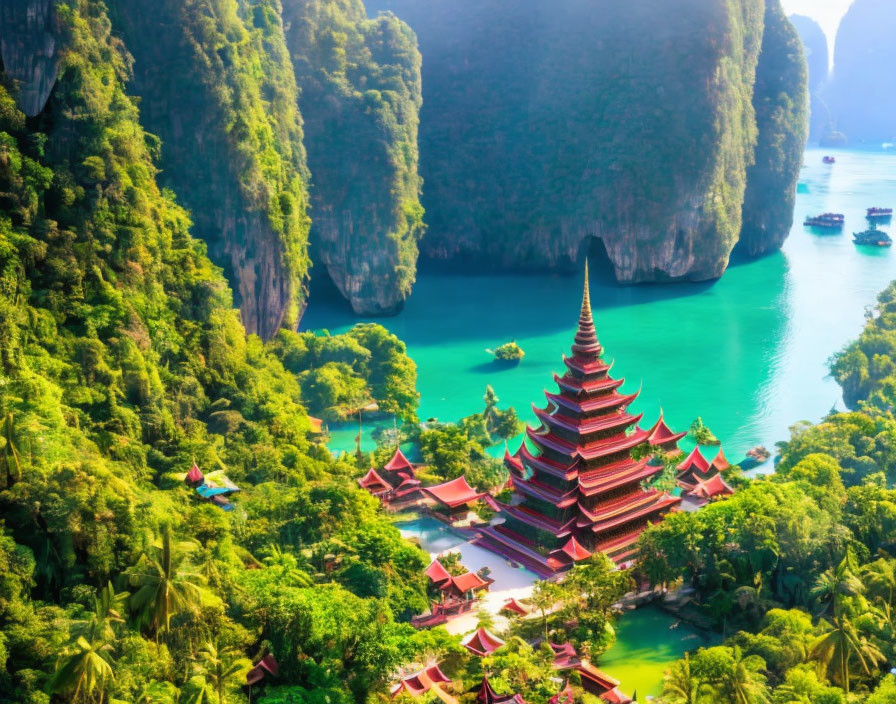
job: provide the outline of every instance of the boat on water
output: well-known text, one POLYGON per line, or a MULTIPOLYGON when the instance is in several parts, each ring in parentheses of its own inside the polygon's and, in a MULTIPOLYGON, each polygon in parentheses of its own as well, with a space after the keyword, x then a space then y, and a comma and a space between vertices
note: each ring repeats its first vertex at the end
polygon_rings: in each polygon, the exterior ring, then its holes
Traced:
POLYGON ((862 245, 884 247, 892 246, 892 239, 884 232, 878 229, 873 223, 869 229, 860 233, 854 233, 853 237, 855 244, 862 245))
POLYGON ((828 228, 842 228, 845 221, 844 215, 839 213, 832 213, 828 212, 815 216, 808 216, 804 222, 804 226, 828 228))
POLYGON ((836 161, 835 157, 829 155, 825 155, 823 158, 823 163, 826 164, 832 164, 836 163, 836 161))
POLYGON ((867 209, 866 214, 867 219, 872 220, 880 220, 893 218, 893 208, 888 208, 872 207, 867 209))

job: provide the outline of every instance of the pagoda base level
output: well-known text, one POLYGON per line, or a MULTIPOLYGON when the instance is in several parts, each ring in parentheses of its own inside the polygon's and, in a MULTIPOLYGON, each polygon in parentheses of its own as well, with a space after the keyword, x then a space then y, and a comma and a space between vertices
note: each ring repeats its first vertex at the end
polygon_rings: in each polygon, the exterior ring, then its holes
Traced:
POLYGON ((488 550, 505 559, 518 564, 532 572, 542 579, 550 579, 561 573, 564 569, 557 569, 547 564, 547 558, 536 558, 531 555, 531 551, 521 545, 518 549, 510 544, 510 540, 506 536, 502 536, 500 540, 496 539, 490 529, 483 529, 478 537, 471 541, 474 545, 488 550))

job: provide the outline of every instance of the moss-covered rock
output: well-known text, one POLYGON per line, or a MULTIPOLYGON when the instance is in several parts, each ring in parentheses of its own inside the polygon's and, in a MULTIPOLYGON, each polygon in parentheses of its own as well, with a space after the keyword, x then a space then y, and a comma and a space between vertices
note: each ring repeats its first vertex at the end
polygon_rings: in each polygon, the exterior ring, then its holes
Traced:
POLYGON ((756 74, 753 101, 758 130, 754 164, 747 169, 747 187, 744 198, 742 231, 736 249, 751 257, 779 249, 792 227, 797 183, 807 137, 808 103, 806 66, 801 43, 796 31, 784 14, 779 0, 767 0, 762 48, 756 74))
POLYGON ((358 313, 380 314, 398 311, 411 289, 416 273, 417 242, 423 230, 417 145, 418 117, 421 100, 420 57, 413 32, 393 15, 368 20, 361 0, 283 0, 283 11, 288 43, 301 93, 299 102, 305 122, 305 139, 312 176, 312 239, 315 262, 325 267, 330 277, 358 313))
POLYGON ((417 33, 423 61, 424 102, 421 114, 421 160, 428 233, 421 247, 427 257, 471 264, 527 269, 570 269, 588 239, 601 237, 620 281, 713 279, 722 274, 739 233, 747 166, 752 162, 756 135, 752 89, 762 35, 764 4, 761 0, 689 0, 679 3, 651 0, 624 3, 529 0, 511 4, 494 0, 370 0, 369 9, 391 9, 417 33))
POLYGON ((161 137, 161 183, 174 189, 192 213, 196 233, 208 243, 211 259, 223 268, 232 285, 247 329, 269 339, 281 326, 295 328, 304 305, 304 284, 308 269, 307 173, 297 101, 298 93, 285 44, 278 0, 162 0, 150 4, 140 0, 111 0, 114 21, 134 59, 132 88, 141 98, 141 119, 148 130, 161 137))

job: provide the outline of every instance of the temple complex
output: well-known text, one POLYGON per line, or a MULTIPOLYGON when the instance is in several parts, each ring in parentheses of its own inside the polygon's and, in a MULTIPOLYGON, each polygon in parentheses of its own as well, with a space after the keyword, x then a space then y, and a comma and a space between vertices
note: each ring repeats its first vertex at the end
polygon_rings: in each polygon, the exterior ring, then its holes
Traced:
POLYGON ((677 483, 692 499, 699 506, 712 499, 731 495, 735 492, 732 487, 725 482, 721 473, 731 466, 721 449, 711 463, 704 457, 699 448, 695 448, 677 467, 677 483))
POLYGON ((372 468, 362 477, 357 480, 360 486, 393 510, 409 507, 418 502, 423 498, 420 487, 420 482, 416 476, 416 467, 406 457, 398 447, 392 458, 383 467, 380 471, 372 468))
POLYGON ((661 472, 663 468, 649 464, 652 448, 650 438, 668 453, 679 438, 661 421, 648 431, 636 427, 642 416, 627 411, 640 393, 625 394, 618 391, 625 380, 610 377, 610 366, 602 360, 603 349, 597 337, 592 316, 586 264, 584 292, 578 327, 569 357, 564 356, 565 374, 553 376, 560 390, 556 393, 546 392, 546 408, 533 407, 541 427, 527 427, 525 440, 515 454, 505 453, 505 461, 513 480, 514 500, 506 504, 495 501, 506 522, 481 529, 477 543, 523 565, 543 577, 551 576, 600 550, 621 566, 634 558, 637 538, 649 523, 659 520, 682 500, 658 489, 645 489, 641 485, 661 472))

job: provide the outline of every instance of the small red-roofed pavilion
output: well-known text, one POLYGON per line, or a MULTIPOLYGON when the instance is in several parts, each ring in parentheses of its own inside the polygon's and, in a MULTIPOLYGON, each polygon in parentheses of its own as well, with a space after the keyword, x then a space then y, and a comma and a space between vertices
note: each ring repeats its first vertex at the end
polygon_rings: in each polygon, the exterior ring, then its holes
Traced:
POLYGON ((506 600, 500 611, 523 616, 527 615, 531 612, 520 602, 516 598, 511 598, 506 600))
POLYGON ((647 441, 652 447, 661 449, 665 452, 672 454, 680 453, 677 443, 686 436, 687 432, 674 433, 665 422, 663 414, 661 410, 660 416, 657 422, 648 433, 647 441))
POLYGON ((724 496, 729 496, 734 493, 734 489, 725 482, 721 474, 717 474, 705 480, 699 480, 694 488, 690 493, 700 498, 709 499, 724 496))
POLYGON ((415 467, 407 458, 403 453, 400 448, 397 448, 392 458, 384 465, 383 469, 389 471, 399 471, 403 470, 409 472, 411 476, 413 476, 415 467))
POLYGON ((730 468, 731 466, 730 462, 729 462, 721 449, 720 448, 718 452, 711 464, 711 468, 719 472, 722 472, 730 468))
POLYGON ((358 484, 372 495, 378 497, 391 491, 392 487, 375 469, 371 468, 363 477, 358 479, 358 484))
POLYGON ((475 633, 462 643, 465 648, 475 655, 482 657, 490 654, 504 645, 504 641, 498 638, 483 628, 479 628, 475 633))
POLYGON ((451 580, 451 575, 439 561, 435 558, 425 571, 425 575, 436 585, 440 585, 451 580))
POLYGON ((185 480, 187 484, 194 487, 201 485, 204 481, 204 476, 194 459, 192 466, 186 475, 185 480))
POLYGON ((423 487, 422 491, 436 503, 447 515, 449 519, 469 510, 469 505, 485 497, 486 493, 475 491, 468 483, 464 475, 453 480, 430 487, 423 487))

